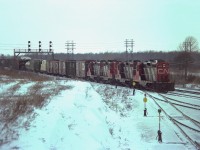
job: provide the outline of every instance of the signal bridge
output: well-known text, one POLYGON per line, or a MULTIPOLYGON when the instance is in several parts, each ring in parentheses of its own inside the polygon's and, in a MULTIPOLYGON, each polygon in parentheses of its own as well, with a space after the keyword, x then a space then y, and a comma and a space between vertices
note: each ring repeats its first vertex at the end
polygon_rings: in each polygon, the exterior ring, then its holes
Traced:
POLYGON ((38 54, 47 55, 52 55, 52 58, 54 58, 54 53, 52 47, 52 43, 50 40, 49 45, 49 49, 42 49, 41 46, 41 41, 39 41, 39 49, 31 49, 31 43, 32 42, 28 41, 28 49, 14 49, 14 58, 15 58, 21 54, 35 54, 40 55, 38 54))
POLYGON ((40 50, 38 49, 30 49, 32 50, 26 49, 14 49, 14 52, 17 53, 49 53, 47 54, 53 53, 53 51, 48 49, 44 49, 40 50))

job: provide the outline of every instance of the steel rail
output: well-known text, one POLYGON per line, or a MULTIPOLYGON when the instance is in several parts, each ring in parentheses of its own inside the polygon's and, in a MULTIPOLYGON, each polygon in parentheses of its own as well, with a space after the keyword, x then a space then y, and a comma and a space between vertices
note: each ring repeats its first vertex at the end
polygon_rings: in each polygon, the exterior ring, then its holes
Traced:
MULTIPOLYGON (((181 125, 177 125, 179 124, 175 121, 174 117, 173 119, 170 115, 169 116, 167 112, 166 114, 166 112, 158 103, 155 99, 155 97, 150 94, 146 92, 145 91, 146 95, 147 95, 152 98, 156 105, 162 110, 169 120, 170 120, 176 125, 186 138, 190 141, 193 146, 194 146, 199 150, 200 150, 200 146, 199 145, 196 141, 192 140, 192 138, 179 126, 181 125)), ((199 125, 198 126, 199 128, 199 125)))

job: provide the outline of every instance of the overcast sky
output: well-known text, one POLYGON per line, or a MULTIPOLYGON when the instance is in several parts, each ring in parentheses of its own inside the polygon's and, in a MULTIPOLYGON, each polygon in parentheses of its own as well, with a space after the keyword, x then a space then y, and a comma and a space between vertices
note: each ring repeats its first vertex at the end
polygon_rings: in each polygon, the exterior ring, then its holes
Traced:
POLYGON ((125 51, 124 39, 133 39, 135 42, 134 50, 135 52, 147 50, 162 50, 164 51, 176 49, 181 42, 188 36, 194 36, 200 43, 200 0, 70 0, 0 0, 0 53, 2 54, 13 53, 13 48, 27 48, 27 42, 31 40, 32 48, 38 48, 38 41, 42 41, 42 48, 48 48, 49 41, 53 41, 53 47, 55 52, 66 52, 65 47, 65 42, 72 39, 76 44, 75 53, 93 52, 118 51, 120 52, 125 51))

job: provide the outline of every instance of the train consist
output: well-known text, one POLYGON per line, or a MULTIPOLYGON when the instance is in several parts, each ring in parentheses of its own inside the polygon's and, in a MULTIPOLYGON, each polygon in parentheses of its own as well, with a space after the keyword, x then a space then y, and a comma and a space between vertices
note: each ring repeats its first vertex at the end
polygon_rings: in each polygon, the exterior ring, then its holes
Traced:
POLYGON ((43 73, 60 76, 64 76, 70 78, 78 78, 86 80, 104 83, 116 85, 120 85, 127 86, 140 89, 145 89, 160 92, 174 91, 174 82, 170 82, 169 64, 162 60, 152 60, 143 62, 139 61, 133 61, 125 62, 113 60, 107 61, 101 60, 103 61, 87 60, 69 60, 65 61, 57 60, 45 60, 31 59, 29 60, 21 60, 19 64, 22 64, 19 67, 30 71, 43 73))

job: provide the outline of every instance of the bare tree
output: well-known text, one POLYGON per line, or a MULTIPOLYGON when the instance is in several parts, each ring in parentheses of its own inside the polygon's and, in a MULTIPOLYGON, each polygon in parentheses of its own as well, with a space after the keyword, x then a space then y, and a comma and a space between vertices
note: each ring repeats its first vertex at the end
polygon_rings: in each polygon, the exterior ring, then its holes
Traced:
POLYGON ((182 51, 193 52, 200 50, 199 49, 198 42, 196 38, 192 36, 189 36, 185 38, 184 42, 183 42, 179 45, 178 49, 182 51))
POLYGON ((180 53, 175 59, 175 61, 179 63, 183 66, 184 66, 185 74, 185 83, 187 80, 188 68, 189 64, 193 62, 194 60, 194 59, 191 54, 194 52, 197 52, 199 50, 198 43, 197 39, 192 36, 189 36, 185 38, 184 42, 183 42, 179 45, 178 49, 182 51, 180 53))

